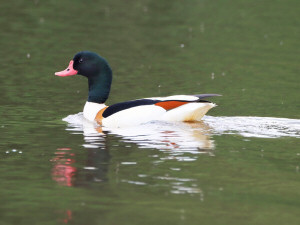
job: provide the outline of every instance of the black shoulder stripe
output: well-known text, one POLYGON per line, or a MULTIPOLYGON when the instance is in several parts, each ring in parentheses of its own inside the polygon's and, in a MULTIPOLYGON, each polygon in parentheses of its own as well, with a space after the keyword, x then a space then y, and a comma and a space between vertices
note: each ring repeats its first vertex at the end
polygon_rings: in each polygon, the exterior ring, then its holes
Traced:
MULTIPOLYGON (((180 100, 173 99, 175 100, 163 100, 145 99, 137 99, 139 100, 135 100, 114 104, 110 106, 104 111, 102 116, 105 118, 113 114, 123 110, 138 106, 147 105, 153 105, 159 102, 175 101, 179 101, 180 100)), ((218 96, 222 96, 218 94, 202 94, 198 95, 193 95, 199 98, 198 100, 190 101, 180 101, 182 102, 210 102, 202 99, 205 99, 203 98, 218 96)))
POLYGON ((137 99, 139 100, 135 100, 114 104, 108 107, 103 113, 103 117, 105 118, 113 114, 123 110, 137 106, 146 105, 151 105, 161 101, 149 99, 137 99))

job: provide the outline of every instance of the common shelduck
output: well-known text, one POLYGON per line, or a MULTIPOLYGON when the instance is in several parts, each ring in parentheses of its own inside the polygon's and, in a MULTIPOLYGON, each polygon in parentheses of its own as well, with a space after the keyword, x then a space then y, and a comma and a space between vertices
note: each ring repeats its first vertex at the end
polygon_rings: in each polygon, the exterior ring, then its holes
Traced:
POLYGON ((112 80, 112 71, 107 61, 102 57, 95 53, 87 51, 83 51, 76 54, 70 62, 68 67, 64 70, 60 72, 56 72, 55 75, 63 77, 79 74, 88 78, 89 91, 88 98, 83 110, 83 114, 86 119, 90 121, 95 121, 99 124, 105 127, 109 127, 113 128, 118 127, 133 126, 155 120, 174 121, 199 121, 206 114, 208 110, 216 106, 215 104, 203 99, 209 97, 221 95, 216 94, 182 95, 166 96, 168 97, 155 97, 139 99, 115 104, 109 106, 105 105, 105 102, 108 98, 110 91, 112 80))

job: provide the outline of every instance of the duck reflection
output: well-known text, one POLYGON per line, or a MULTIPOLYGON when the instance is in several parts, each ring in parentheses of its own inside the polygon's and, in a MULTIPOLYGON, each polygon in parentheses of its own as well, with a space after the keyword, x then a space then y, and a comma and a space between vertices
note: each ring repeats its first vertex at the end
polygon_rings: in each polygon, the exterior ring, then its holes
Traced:
MULTIPOLYGON (((109 153, 108 148, 104 147, 105 142, 102 143, 97 140, 97 143, 90 144, 86 144, 87 156, 86 162, 83 168, 76 168, 75 154, 71 148, 58 148, 55 153, 55 157, 51 161, 53 162, 52 173, 52 179, 56 181, 59 185, 66 186, 85 186, 92 182, 98 182, 107 181, 107 175, 110 157, 109 153), (96 145, 101 143, 101 147, 96 147, 96 145)), ((88 143, 90 143, 91 139, 88 139, 88 143)), ((100 139, 103 137, 97 137, 100 139)))
POLYGON ((51 160, 53 163, 52 173, 52 177, 59 185, 66 186, 86 186, 90 182, 101 182, 107 180, 107 176, 108 168, 110 157, 109 152, 109 148, 106 143, 107 139, 106 134, 102 131, 101 127, 98 127, 91 123, 82 123, 76 127, 72 127, 73 134, 80 134, 83 132, 84 141, 83 145, 87 151, 87 157, 84 168, 76 168, 75 152, 70 148, 57 148, 55 153, 55 157, 51 160))
POLYGON ((163 151, 168 150, 173 150, 174 153, 185 152, 195 153, 195 154, 208 152, 214 149, 214 142, 211 138, 211 127, 202 121, 190 123, 176 122, 170 122, 156 121, 135 127, 120 128, 112 129, 101 127, 84 119, 81 112, 77 114, 68 116, 63 120, 69 123, 66 129, 75 134, 83 133, 85 142, 83 145, 86 148, 94 148, 107 149, 108 147, 106 133, 110 134, 114 134, 114 136, 118 136, 125 142, 129 142, 137 144, 141 148, 155 148, 163 151))
POLYGON ((108 180, 107 175, 111 156, 109 153, 109 134, 113 134, 114 137, 119 137, 121 142, 132 143, 136 144, 140 148, 144 148, 157 149, 167 154, 160 160, 174 159, 180 161, 191 161, 196 159, 198 154, 207 154, 213 157, 214 142, 210 137, 211 128, 203 122, 193 123, 177 123, 155 122, 142 125, 138 127, 134 127, 114 129, 101 128, 96 124, 86 121, 83 117, 81 113, 69 116, 63 120, 68 122, 67 130, 74 134, 83 134, 84 142, 83 146, 87 149, 87 159, 83 169, 76 168, 75 163, 75 156, 73 151, 69 148, 58 148, 52 161, 54 162, 52 173, 53 179, 61 185, 70 186, 81 185, 87 182, 102 182, 108 180), (79 176, 79 170, 85 176, 79 176))
POLYGON ((86 162, 86 166, 84 168, 86 176, 85 177, 87 182, 101 182, 106 181, 108 180, 107 176, 110 158, 111 158, 108 149, 88 149, 88 157, 86 162))
POLYGON ((137 144, 141 148, 153 148, 165 152, 169 155, 173 156, 177 155, 178 156, 185 153, 197 154, 202 153, 206 153, 210 155, 214 155, 213 150, 215 146, 213 141, 210 136, 211 129, 208 125, 203 122, 184 123, 182 122, 173 123, 169 123, 159 121, 142 125, 143 126, 136 127, 113 129, 107 131, 112 134, 117 135, 125 142, 131 142, 137 144))
POLYGON ((68 124, 67 130, 78 133, 78 131, 83 132, 85 143, 83 146, 87 148, 94 148, 107 149, 108 147, 106 134, 112 134, 121 138, 123 142, 135 143, 141 148, 153 148, 175 154, 187 152, 194 154, 205 153, 213 154, 213 150, 215 146, 213 140, 211 140, 211 127, 202 121, 189 123, 177 122, 171 122, 155 121, 151 123, 144 124, 136 127, 116 128, 115 129, 103 128, 84 119, 81 113, 72 115, 64 119, 68 124))
POLYGON ((71 222, 73 218, 72 215, 73 214, 72 210, 68 209, 66 210, 65 210, 61 212, 59 212, 60 216, 59 221, 60 223, 64 223, 67 224, 71 222))
POLYGON ((73 166, 73 165, 75 161, 74 157, 75 155, 76 154, 72 153, 71 148, 58 148, 56 152, 55 153, 55 157, 50 161, 54 162, 54 164, 52 170, 52 178, 59 184, 63 186, 73 186, 73 181, 77 170, 75 166, 73 166))

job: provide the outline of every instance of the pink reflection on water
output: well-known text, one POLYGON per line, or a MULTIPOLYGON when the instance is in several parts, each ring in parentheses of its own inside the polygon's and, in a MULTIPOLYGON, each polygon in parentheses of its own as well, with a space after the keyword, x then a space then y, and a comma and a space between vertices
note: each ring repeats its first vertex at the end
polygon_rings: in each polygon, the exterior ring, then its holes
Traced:
POLYGON ((67 224, 68 223, 72 220, 72 211, 70 210, 66 210, 65 213, 65 219, 64 217, 63 222, 67 224))
POLYGON ((52 176, 52 179, 56 181, 59 185, 66 186, 73 186, 73 178, 75 175, 77 171, 76 167, 72 166, 75 162, 74 158, 75 154, 71 152, 71 148, 57 148, 57 150, 55 153, 55 157, 51 160, 53 163, 53 167, 51 172, 52 176))
POLYGON ((67 224, 72 222, 73 217, 73 213, 72 210, 68 209, 64 209, 66 210, 61 210, 56 213, 60 214, 58 216, 58 220, 59 224, 63 223, 67 224))

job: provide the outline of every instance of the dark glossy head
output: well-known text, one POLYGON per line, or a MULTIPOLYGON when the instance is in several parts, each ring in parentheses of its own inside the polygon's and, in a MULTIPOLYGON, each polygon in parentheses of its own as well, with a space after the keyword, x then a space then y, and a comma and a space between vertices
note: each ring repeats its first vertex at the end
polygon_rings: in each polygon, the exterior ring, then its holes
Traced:
POLYGON ((109 66, 107 61, 96 53, 87 51, 83 51, 76 54, 73 59, 74 63, 73 62, 73 67, 77 72, 78 70, 78 74, 88 77, 88 78, 96 75, 101 73, 102 72, 110 72, 111 74, 111 70, 109 66))
POLYGON ((70 61, 69 66, 65 70, 55 73, 55 75, 64 77, 65 76, 69 76, 79 74, 84 76, 88 78, 89 90, 89 94, 88 101, 92 102, 101 103, 105 102, 108 97, 112 80, 112 71, 107 61, 96 53, 87 51, 83 51, 78 53, 74 56, 73 60, 70 61))
POLYGON ((55 73, 55 75, 60 76, 69 76, 79 74, 88 77, 88 78, 99 75, 101 73, 112 73, 110 67, 108 63, 104 58, 93 52, 85 51, 83 51, 78 53, 74 56, 73 60, 70 61, 69 66, 65 70, 58 72, 55 73))

